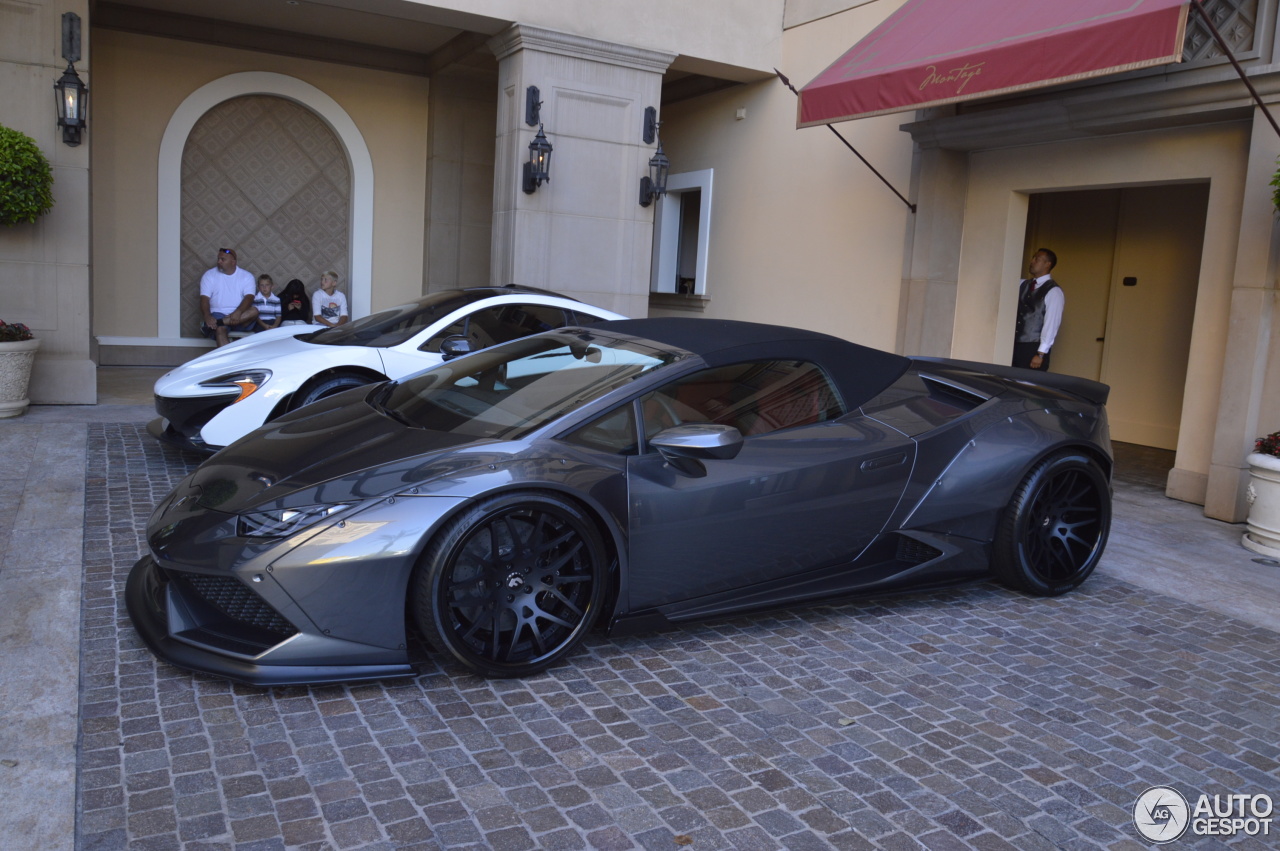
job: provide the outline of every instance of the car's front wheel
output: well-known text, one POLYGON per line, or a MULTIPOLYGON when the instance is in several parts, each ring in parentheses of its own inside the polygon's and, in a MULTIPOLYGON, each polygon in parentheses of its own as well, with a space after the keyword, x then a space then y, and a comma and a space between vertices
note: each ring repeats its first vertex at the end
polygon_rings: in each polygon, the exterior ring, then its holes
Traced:
POLYGON ((419 627, 432 645, 478 673, 492 677, 519 677, 537 673, 556 663, 575 648, 598 619, 605 600, 608 577, 607 556, 595 523, 579 506, 558 496, 545 493, 513 493, 484 499, 449 522, 429 545, 411 584, 412 604, 419 627))
POLYGON ((336 373, 301 389, 290 402, 289 409, 294 410, 322 399, 353 388, 367 385, 373 382, 370 378, 354 373, 336 373))
POLYGON ((993 545, 992 570, 998 580, 1009 587, 1041 596, 1056 596, 1077 587, 1091 574, 1100 559, 1108 537, 1111 518, 1111 494, 1106 476, 1092 458, 1077 452, 1063 452, 1042 460, 1026 476, 1015 492, 1001 519, 993 545))

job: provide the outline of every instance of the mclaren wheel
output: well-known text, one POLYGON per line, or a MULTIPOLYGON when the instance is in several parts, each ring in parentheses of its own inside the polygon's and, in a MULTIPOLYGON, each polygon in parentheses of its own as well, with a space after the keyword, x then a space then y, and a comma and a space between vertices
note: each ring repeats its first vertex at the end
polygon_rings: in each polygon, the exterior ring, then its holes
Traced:
POLYGON ((306 387, 296 395, 290 404, 289 409, 294 410, 327 397, 353 388, 367 385, 373 382, 367 377, 352 373, 337 373, 306 387))
POLYGON ((1079 586, 1096 567, 1106 544, 1111 520, 1111 497, 1109 483, 1096 462, 1082 453, 1068 452, 1052 456, 1038 463, 1017 488, 1001 519, 993 546, 992 568, 996 579, 1011 588, 1040 596, 1056 596, 1079 586))
POLYGON ((599 617, 607 591, 608 565, 600 535, 593 520, 575 504, 549 493, 517 493, 485 499, 449 522, 428 547, 412 584, 412 602, 418 626, 432 645, 478 673, 492 677, 520 677, 540 672, 559 661, 577 646, 599 617))

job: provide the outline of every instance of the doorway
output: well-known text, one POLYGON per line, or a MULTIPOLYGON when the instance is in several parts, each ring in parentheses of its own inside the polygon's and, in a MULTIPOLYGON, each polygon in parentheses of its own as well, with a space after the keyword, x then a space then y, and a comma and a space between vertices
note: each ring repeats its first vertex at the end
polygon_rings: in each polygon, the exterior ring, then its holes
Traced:
POLYGON ((1176 450, 1198 285, 1209 190, 1207 182, 1047 193, 1031 195, 1024 258, 1040 247, 1052 248, 1060 259, 1052 274, 1062 286, 1067 298, 1063 322, 1053 350, 1052 371, 1099 380, 1112 387, 1107 411, 1113 440, 1170 450, 1176 450))

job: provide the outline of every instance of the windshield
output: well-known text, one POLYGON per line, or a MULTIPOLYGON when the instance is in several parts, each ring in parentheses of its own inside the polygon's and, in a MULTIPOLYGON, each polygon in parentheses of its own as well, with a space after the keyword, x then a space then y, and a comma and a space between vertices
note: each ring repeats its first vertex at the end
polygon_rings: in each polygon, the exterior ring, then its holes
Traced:
POLYGON ((334 328, 324 329, 306 338, 308 342, 324 345, 353 345, 375 347, 391 347, 407 341, 428 325, 458 309, 483 298, 493 296, 491 292, 470 293, 458 290, 437 292, 419 300, 382 311, 334 328))
POLYGON ((399 421, 421 428, 482 438, 516 439, 630 382, 644 374, 678 360, 682 355, 637 343, 579 330, 571 332, 552 332, 517 340, 428 370, 389 386, 374 403, 399 421))

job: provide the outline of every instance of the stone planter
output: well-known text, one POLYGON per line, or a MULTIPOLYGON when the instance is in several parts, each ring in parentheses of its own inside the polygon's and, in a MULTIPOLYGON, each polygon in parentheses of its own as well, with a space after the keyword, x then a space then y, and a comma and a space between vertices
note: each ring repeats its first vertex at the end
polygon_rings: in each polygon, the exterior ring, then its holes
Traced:
POLYGON ((29 405, 28 390, 29 379, 36 352, 41 342, 37 339, 17 342, 0 342, 0 418, 20 416, 29 405))
POLYGON ((1250 506, 1247 521, 1247 530, 1241 542, 1247 549, 1272 558, 1280 559, 1280 457, 1254 453, 1247 456, 1246 460, 1250 467, 1251 478, 1247 493, 1247 500, 1250 506))

